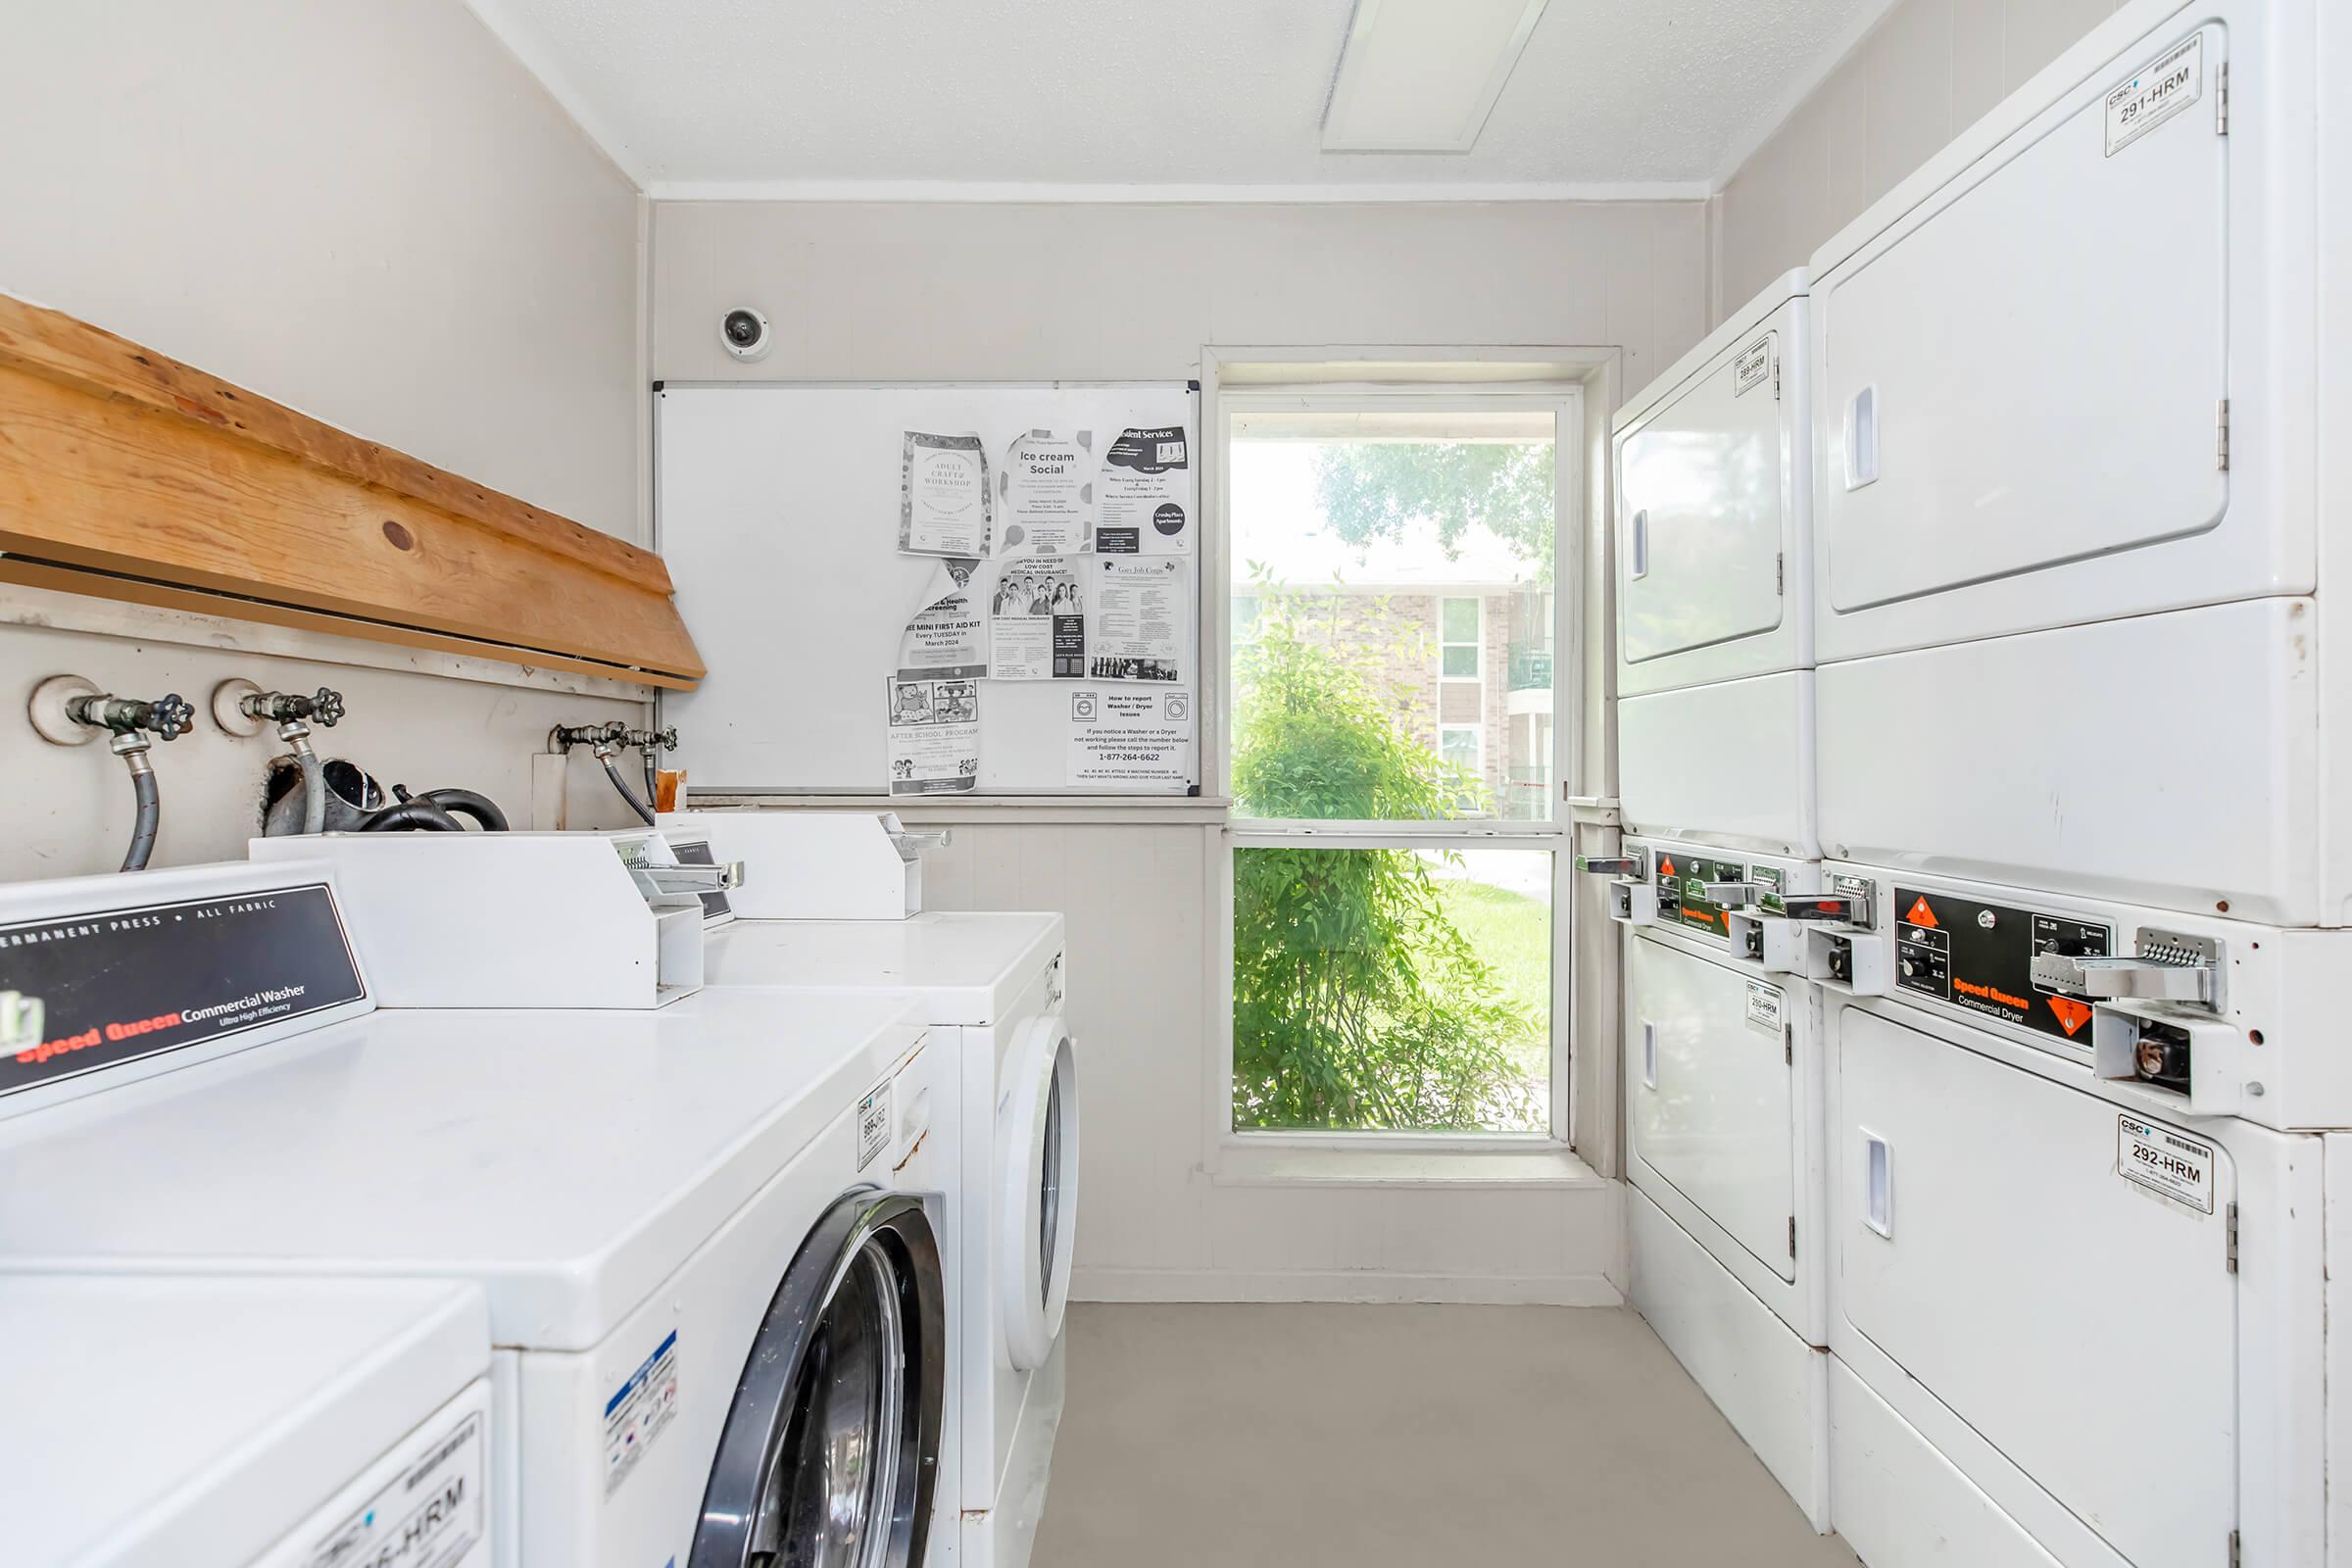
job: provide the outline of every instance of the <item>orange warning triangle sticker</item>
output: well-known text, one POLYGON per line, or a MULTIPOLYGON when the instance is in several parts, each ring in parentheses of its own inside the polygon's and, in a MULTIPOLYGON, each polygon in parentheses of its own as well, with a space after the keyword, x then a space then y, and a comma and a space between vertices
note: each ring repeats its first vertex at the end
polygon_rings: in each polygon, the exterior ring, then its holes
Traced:
POLYGON ((1676 867, 1671 858, 1666 858, 1662 865, 1662 872, 1668 876, 1676 875, 1676 867))
POLYGON ((2093 1007, 2068 997, 2050 996, 2046 1000, 2070 1038, 2074 1036, 2093 1015, 2093 1007))
POLYGON ((1939 923, 1923 896, 1917 898, 1914 905, 1905 918, 1907 922, 1915 926, 1930 928, 1937 928, 1939 923))

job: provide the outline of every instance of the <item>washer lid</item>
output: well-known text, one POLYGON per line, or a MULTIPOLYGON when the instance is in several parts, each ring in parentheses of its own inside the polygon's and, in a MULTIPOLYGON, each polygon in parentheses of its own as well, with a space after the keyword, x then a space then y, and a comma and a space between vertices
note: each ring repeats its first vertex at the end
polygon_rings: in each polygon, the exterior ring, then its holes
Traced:
POLYGON ((919 1017, 930 1025, 982 1026, 1004 1021, 1041 966, 1063 948, 1063 922, 1058 913, 924 913, 900 921, 794 921, 738 919, 706 935, 705 981, 707 986, 771 985, 826 989, 894 988, 920 999, 919 1017))
POLYGON ((451 1282, 0 1276, 0 1342, 14 1347, 8 1399, 17 1416, 0 1424, 0 1506, 11 1562, 249 1562, 489 1369, 488 1320, 479 1291, 451 1282))
POLYGON ((388 1011, 53 1107, 0 1125, 0 1270, 215 1270, 457 1277, 484 1285, 497 1346, 554 1349, 589 1349, 911 1047, 920 1031, 902 1022, 904 999, 710 990, 657 1011, 388 1011))

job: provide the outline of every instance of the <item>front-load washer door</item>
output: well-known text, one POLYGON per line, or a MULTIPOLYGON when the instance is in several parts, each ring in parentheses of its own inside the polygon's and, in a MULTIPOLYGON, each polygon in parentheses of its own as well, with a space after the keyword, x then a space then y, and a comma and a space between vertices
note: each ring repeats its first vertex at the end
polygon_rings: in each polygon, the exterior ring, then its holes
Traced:
POLYGON ((925 1556, 939 1458, 946 1362, 944 1287, 937 1242, 918 1197, 866 1190, 845 1195, 828 1209, 788 1267, 743 1368, 707 1488, 689 1568, 920 1568, 925 1556))
POLYGON ((1025 1371, 1044 1365, 1059 1334, 1067 1299, 1076 1215, 1079 1118, 1072 1042, 1063 1017, 1054 1013, 1030 1023, 1008 1055, 999 1130, 1002 1232, 999 1239, 1006 1354, 1014 1368, 1025 1371))

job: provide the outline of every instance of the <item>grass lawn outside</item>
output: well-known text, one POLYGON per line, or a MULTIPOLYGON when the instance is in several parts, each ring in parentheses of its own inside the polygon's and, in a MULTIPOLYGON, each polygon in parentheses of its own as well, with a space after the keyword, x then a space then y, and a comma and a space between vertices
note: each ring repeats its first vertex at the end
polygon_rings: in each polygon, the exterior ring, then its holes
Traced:
POLYGON ((1530 1021, 1527 1033, 1504 1043, 1531 1080, 1547 1081, 1550 1067, 1552 951, 1551 908, 1544 903, 1527 895, 1456 875, 1443 878, 1438 885, 1440 898, 1450 920, 1493 970, 1504 998, 1530 1021))

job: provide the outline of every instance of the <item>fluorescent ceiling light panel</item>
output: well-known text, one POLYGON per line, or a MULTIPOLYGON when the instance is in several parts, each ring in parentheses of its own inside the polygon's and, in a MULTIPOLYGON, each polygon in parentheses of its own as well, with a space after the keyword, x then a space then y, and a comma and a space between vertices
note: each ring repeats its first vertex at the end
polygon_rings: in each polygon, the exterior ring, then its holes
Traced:
POLYGON ((1323 122, 1322 148, 1330 152, 1467 152, 1473 147, 1547 0, 1357 0, 1323 122))

